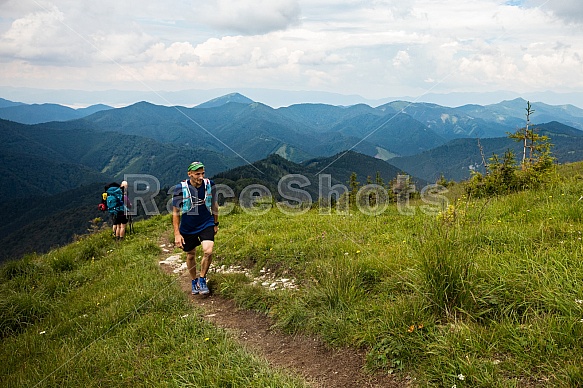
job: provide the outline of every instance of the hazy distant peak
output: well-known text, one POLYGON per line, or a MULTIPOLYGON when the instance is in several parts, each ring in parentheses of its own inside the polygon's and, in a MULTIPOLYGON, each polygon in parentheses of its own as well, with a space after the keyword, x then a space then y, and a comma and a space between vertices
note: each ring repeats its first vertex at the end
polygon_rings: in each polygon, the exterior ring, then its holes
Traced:
POLYGON ((103 104, 97 104, 82 108, 77 108, 76 111, 81 113, 84 115, 89 115, 100 111, 113 109, 113 107, 103 104))
POLYGON ((211 108, 220 106, 224 105, 228 103, 233 103, 250 104, 255 102, 239 93, 231 93, 220 97, 218 97, 203 103, 196 106, 196 108, 211 108))
POLYGON ((25 105, 23 103, 10 101, 3 98, 0 98, 0 108, 17 106, 21 105, 25 105))

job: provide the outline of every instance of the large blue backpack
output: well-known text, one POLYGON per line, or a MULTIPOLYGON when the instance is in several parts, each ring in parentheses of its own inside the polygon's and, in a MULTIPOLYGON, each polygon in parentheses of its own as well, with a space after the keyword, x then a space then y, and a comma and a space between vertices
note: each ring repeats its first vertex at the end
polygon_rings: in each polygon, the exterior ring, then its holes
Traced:
POLYGON ((107 197, 106 198, 106 204, 108 212, 114 215, 120 212, 124 212, 125 208, 123 198, 123 192, 120 187, 111 187, 106 190, 107 197))

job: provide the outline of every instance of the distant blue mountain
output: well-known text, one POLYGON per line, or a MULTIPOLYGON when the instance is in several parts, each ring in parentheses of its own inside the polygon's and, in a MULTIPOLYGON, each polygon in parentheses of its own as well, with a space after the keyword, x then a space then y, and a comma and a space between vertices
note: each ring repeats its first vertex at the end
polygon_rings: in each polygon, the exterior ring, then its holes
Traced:
MULTIPOLYGON (((507 137, 498 137, 481 139, 471 138, 460 138, 452 140, 447 143, 435 148, 416 155, 393 158, 389 160, 391 164, 406 171, 412 175, 426 180, 430 182, 436 182, 442 174, 448 180, 462 181, 470 178, 471 170, 485 173, 484 160, 487 164, 489 158, 494 154, 500 156, 504 154, 506 150, 511 149, 518 156, 522 151, 522 145, 514 140, 507 137)), ((547 123, 537 124, 530 127, 538 134, 548 136, 553 145, 551 149, 552 154, 560 164, 583 160, 583 131, 574 128, 555 121, 547 123)))
POLYGON ((226 104, 230 103, 249 104, 253 103, 254 101, 238 93, 232 93, 208 101, 204 103, 197 105, 196 108, 210 108, 219 107, 226 104))
MULTIPOLYGON (((466 105, 456 108, 456 111, 461 112, 470 117, 484 120, 491 123, 512 128, 512 131, 525 125, 525 118, 527 101, 521 98, 511 100, 503 101, 499 103, 484 106, 476 105, 466 105)), ((578 129, 583 130, 583 110, 572 105, 549 105, 541 102, 531 103, 534 111, 530 117, 532 124, 544 123, 552 121, 557 121, 578 129)))
POLYGON ((103 104, 93 105, 89 107, 76 109, 57 104, 29 104, 17 103, 2 99, 0 99, 0 119, 12 121, 24 124, 36 124, 54 121, 65 121, 82 118, 86 116, 103 110, 112 109, 112 107, 103 104))
POLYGON ((83 108, 77 108, 76 111, 84 117, 100 111, 108 110, 113 108, 110 106, 102 104, 95 104, 97 105, 93 105, 83 108))
MULTIPOLYGON (((239 158, 245 163, 251 163, 275 153, 295 163, 318 157, 327 157, 346 150, 351 150, 387 161, 394 157, 413 156, 430 150, 456 139, 499 138, 524 126, 527 100, 517 99, 486 106, 470 105, 453 108, 427 103, 414 103, 406 101, 394 101, 374 108, 364 104, 345 107, 322 104, 298 104, 276 109, 250 99, 238 93, 232 93, 192 108, 176 106, 164 106, 141 102, 122 108, 103 110, 76 120, 60 123, 48 123, 52 128, 97 130, 146 137, 159 142, 190 145, 239 158)), ((571 105, 553 106, 540 103, 531 103, 534 113, 531 117, 532 124, 556 121, 577 129, 583 129, 583 110, 571 105)))
POLYGON ((0 108, 12 107, 20 105, 23 105, 23 103, 17 102, 15 102, 1 98, 0 99, 0 108))

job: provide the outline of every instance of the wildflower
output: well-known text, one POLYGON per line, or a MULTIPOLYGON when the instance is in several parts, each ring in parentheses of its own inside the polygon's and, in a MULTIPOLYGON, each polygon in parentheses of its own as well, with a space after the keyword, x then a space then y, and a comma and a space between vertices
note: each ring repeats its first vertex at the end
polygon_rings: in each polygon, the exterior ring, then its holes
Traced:
POLYGON ((575 299, 575 303, 578 304, 583 304, 583 299, 575 299))
POLYGON ((462 374, 458 374, 457 378, 461 381, 465 380, 465 376, 462 374))
POLYGON ((415 330, 415 325, 410 325, 407 331, 407 332, 411 333, 412 332, 415 330))
POLYGON ((360 250, 358 250, 357 249, 356 254, 359 254, 360 252, 360 250))
POLYGON ((205 342, 210 340, 210 338, 208 337, 204 339, 205 342))
POLYGON ((184 314, 186 315, 181 316, 181 318, 185 318, 189 316, 189 314, 184 314))
POLYGON ((42 335, 46 333, 46 331, 42 331, 38 334, 42 335))

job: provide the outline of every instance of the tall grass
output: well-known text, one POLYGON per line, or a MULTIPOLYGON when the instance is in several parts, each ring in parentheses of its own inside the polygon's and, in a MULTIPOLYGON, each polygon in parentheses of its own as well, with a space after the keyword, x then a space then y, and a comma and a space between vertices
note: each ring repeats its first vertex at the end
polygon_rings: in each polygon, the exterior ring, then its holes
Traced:
MULTIPOLYGON (((306 331, 317 334, 333 345, 355 345, 369 350, 368 365, 369 369, 408 374, 421 386, 491 387, 496 386, 581 386, 583 369, 583 250, 581 218, 583 214, 583 180, 571 174, 544 188, 495 198, 477 200, 450 193, 450 205, 434 217, 421 212, 418 202, 414 215, 406 216, 391 207, 381 215, 369 216, 353 210, 350 215, 322 215, 316 210, 297 216, 283 214, 275 208, 258 218, 242 212, 225 217, 217 246, 219 262, 245 265, 256 271, 263 267, 299 278, 300 289, 293 291, 256 291, 262 296, 260 304, 249 303, 247 307, 258 306, 277 320, 277 326, 292 332, 306 331)), ((227 276, 218 281, 229 281, 239 303, 255 300, 248 281, 241 279, 235 282, 227 276)))

